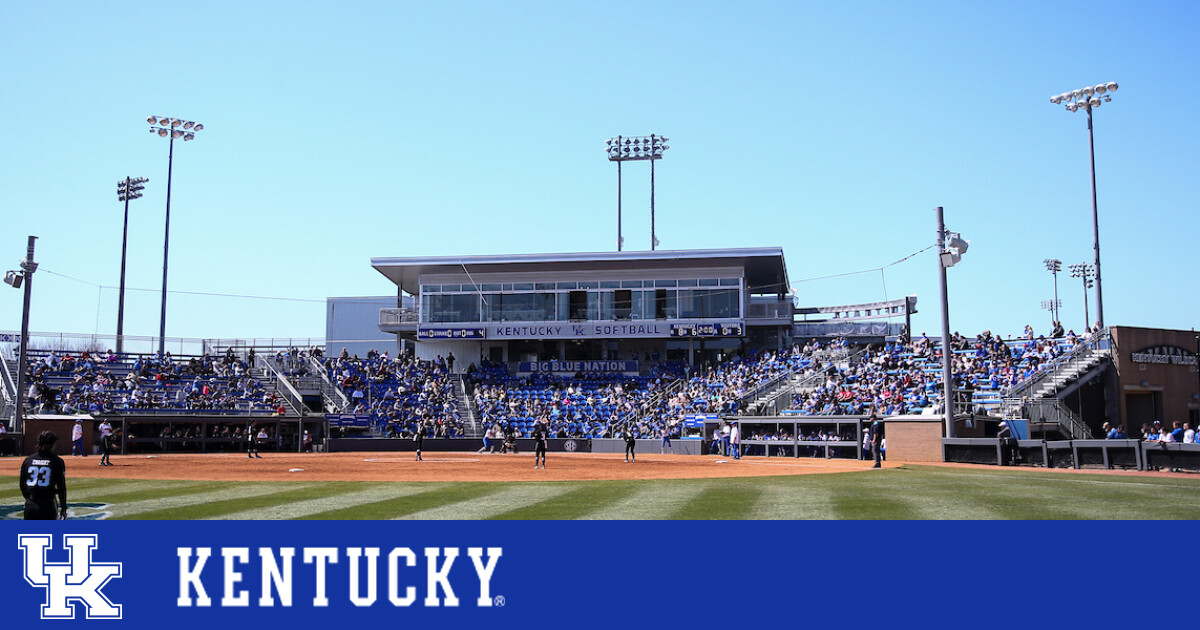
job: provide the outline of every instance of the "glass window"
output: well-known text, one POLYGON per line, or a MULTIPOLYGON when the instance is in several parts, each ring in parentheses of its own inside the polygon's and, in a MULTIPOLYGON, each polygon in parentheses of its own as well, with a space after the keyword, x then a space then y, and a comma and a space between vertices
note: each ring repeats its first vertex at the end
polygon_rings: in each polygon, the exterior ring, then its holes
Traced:
POLYGON ((578 289, 595 289, 599 288, 598 282, 594 281, 587 282, 578 282, 578 289))
POLYGON ((560 290, 573 290, 577 288, 578 282, 559 282, 556 287, 560 290))
POLYGON ((480 321, 479 297, 473 294, 461 294, 445 295, 435 294, 428 297, 428 301, 423 301, 425 321, 433 323, 445 323, 476 322, 480 321))
POLYGON ((513 283, 513 291, 530 291, 534 290, 534 283, 513 283))
POLYGON ((739 286, 739 278, 722 278, 719 282, 720 286, 739 286))
POLYGON ((620 281, 601 281, 598 286, 603 289, 613 289, 620 288, 620 281))
POLYGON ((421 289, 422 293, 436 293, 441 292, 441 285, 423 285, 421 289))
POLYGON ((699 286, 706 287, 713 287, 718 286, 718 279, 699 279, 699 286))
POLYGON ((621 288, 640 288, 643 286, 643 282, 640 280, 625 280, 620 283, 621 288))
POLYGON ((549 282, 540 282, 535 284, 535 290, 544 291, 554 291, 556 288, 555 283, 549 282))
POLYGON ((655 287, 677 287, 677 280, 657 280, 653 282, 655 287))
POLYGON ((695 279, 686 279, 678 281, 678 287, 696 287, 699 282, 695 279))
POLYGON ((481 288, 482 291, 497 292, 503 290, 502 285, 493 283, 494 284, 483 284, 481 288))

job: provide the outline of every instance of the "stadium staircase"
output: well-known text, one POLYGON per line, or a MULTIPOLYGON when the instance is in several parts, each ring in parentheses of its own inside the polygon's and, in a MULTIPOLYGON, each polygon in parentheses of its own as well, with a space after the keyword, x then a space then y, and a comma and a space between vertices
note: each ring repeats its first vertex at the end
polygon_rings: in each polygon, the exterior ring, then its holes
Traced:
POLYGON ((300 388, 289 377, 285 375, 281 365, 271 356, 260 356, 256 359, 258 365, 251 368, 252 374, 264 385, 264 389, 269 390, 273 389, 290 410, 290 415, 301 417, 307 414, 300 388))
POLYGON ((18 360, 2 356, 0 360, 0 422, 5 422, 10 418, 14 417, 16 394, 16 382, 15 377, 19 369, 18 360))
POLYGON ((798 393, 815 390, 824 383, 826 366, 831 365, 843 374, 866 353, 867 348, 863 347, 853 351, 847 348, 830 348, 813 353, 811 362, 803 366, 798 366, 783 375, 773 387, 771 382, 766 384, 760 389, 765 392, 759 395, 745 407, 752 415, 778 415, 789 407, 793 396, 798 393))
POLYGON ((1061 401, 1083 385, 1102 375, 1111 366, 1112 352, 1112 339, 1107 329, 1092 338, 1081 342, 1073 349, 1042 366, 1037 372, 1005 392, 1000 414, 1007 418, 1024 418, 1029 420, 1031 433, 1040 432, 1045 434, 1055 430, 1071 439, 1089 439, 1093 436, 1090 428, 1061 401))
POLYGON ((350 411, 351 405, 349 400, 343 391, 331 381, 324 365, 316 357, 308 356, 309 370, 311 374, 319 375, 320 381, 319 386, 325 410, 331 413, 346 413, 350 411))
POLYGON ((465 377, 459 373, 451 376, 454 387, 459 417, 464 419, 464 433, 466 437, 479 438, 483 435, 483 431, 477 419, 477 411, 472 396, 467 392, 465 377))

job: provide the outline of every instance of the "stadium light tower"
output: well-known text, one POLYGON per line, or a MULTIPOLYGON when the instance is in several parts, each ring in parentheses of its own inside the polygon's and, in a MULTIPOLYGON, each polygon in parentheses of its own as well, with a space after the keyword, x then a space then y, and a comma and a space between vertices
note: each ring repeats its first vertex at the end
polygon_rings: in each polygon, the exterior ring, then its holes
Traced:
POLYGON ((28 236, 26 257, 20 261, 20 271, 6 271, 4 282, 19 290, 24 283, 23 307, 22 312, 21 335, 19 342, 19 355, 17 388, 15 402, 13 431, 19 433, 23 432, 23 420, 26 379, 26 375, 28 368, 27 348, 29 333, 29 321, 32 280, 39 264, 34 261, 35 243, 38 236, 28 236))
POLYGON ((1104 327, 1098 220, 1093 125, 1093 109, 1100 107, 1102 103, 1111 101, 1111 94, 1119 88, 1117 82, 1108 82, 1053 96, 1050 100, 1054 104, 1063 104, 1068 111, 1074 112, 1084 110, 1087 114, 1087 121, 1091 175, 1094 245, 1094 265, 1097 311, 1097 319, 1100 326, 1104 327))
POLYGON ((124 216, 121 263, 119 285, 119 303, 118 310, 116 351, 119 355, 123 353, 123 318, 125 295, 126 263, 129 200, 141 198, 145 183, 148 182, 148 178, 132 178, 128 177, 118 183, 118 200, 124 202, 124 216))
POLYGON ((1058 296, 1057 283, 1057 275, 1062 269, 1062 261, 1057 259, 1044 259, 1045 268, 1052 273, 1053 277, 1054 291, 1054 301, 1051 303, 1053 307, 1051 311, 1055 322, 1060 322, 1059 307, 1062 306, 1058 296))
POLYGON ((967 251, 969 243, 961 238, 960 234, 946 231, 945 227, 942 207, 935 208, 937 223, 937 240, 939 273, 942 313, 942 338, 943 386, 946 432, 946 438, 955 438, 954 421, 954 388, 950 344, 950 334, 947 277, 946 270, 960 262, 963 254, 967 251))
POLYGON ((151 116, 146 119, 150 126, 149 131, 169 140, 168 179, 166 195, 163 272, 161 299, 160 332, 159 339, 159 355, 165 354, 165 325, 166 319, 170 210, 171 189, 173 158, 173 144, 175 139, 182 138, 185 142, 195 139, 195 133, 204 129, 202 124, 173 118, 151 116))
POLYGON ((651 173, 650 188, 651 251, 655 250, 658 243, 655 230, 654 161, 663 158, 663 154, 668 148, 668 137, 651 134, 650 136, 630 137, 617 136, 606 141, 606 150, 609 161, 617 162, 618 172, 618 227, 617 250, 622 251, 623 240, 621 224, 621 163, 625 161, 649 160, 651 173))
POLYGON ((1071 278, 1082 278, 1085 315, 1085 330, 1090 329, 1090 321, 1088 309, 1088 291, 1094 284, 1092 280, 1093 274, 1093 268, 1091 264, 1085 263, 1069 265, 1071 278))

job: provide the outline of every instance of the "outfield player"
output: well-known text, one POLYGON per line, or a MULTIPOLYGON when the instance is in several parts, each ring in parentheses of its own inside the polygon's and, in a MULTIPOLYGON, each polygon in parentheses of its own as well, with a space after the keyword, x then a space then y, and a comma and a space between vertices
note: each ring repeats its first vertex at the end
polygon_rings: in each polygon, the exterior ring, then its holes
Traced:
POLYGON ((38 452, 26 458, 22 465, 20 473, 20 490, 25 499, 24 520, 65 520, 67 512, 65 473, 65 463, 59 456, 53 453, 53 448, 58 438, 52 431, 43 431, 38 437, 38 452))
POLYGON ((546 452, 547 448, 548 431, 543 423, 539 422, 534 426, 532 437, 535 441, 535 470, 539 467, 540 460, 540 466, 544 471, 545 467, 546 452))
POLYGON ((422 461, 422 448, 425 435, 425 430, 424 423, 419 422, 413 436, 413 440, 416 446, 416 454, 415 461, 422 461))

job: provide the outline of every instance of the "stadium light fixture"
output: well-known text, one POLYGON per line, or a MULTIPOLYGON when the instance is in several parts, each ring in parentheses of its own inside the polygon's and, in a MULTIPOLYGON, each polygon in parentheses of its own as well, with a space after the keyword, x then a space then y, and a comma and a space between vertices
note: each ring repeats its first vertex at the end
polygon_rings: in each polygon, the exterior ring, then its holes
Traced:
POLYGON ((5 276, 5 283, 18 289, 24 286, 21 332, 19 347, 18 377, 13 420, 13 431, 17 433, 23 432, 23 423, 26 377, 28 366, 27 346, 29 334, 29 320, 32 291, 32 280, 38 266, 34 259, 35 244, 38 236, 28 236, 26 257, 20 261, 20 271, 8 271, 5 276))
POLYGON ((159 345, 158 351, 160 355, 165 354, 165 334, 167 298, 168 261, 169 245, 170 209, 174 140, 181 137, 185 142, 194 139, 194 133, 203 129, 203 124, 172 118, 149 116, 146 121, 151 125, 150 132, 156 133, 161 137, 169 137, 168 176, 167 184, 164 241, 163 274, 162 284, 159 345), (188 133, 179 128, 192 129, 188 133))
POLYGON ((954 415, 954 387, 951 360, 952 354, 949 350, 950 342, 949 307, 947 279, 946 270, 961 261, 969 246, 969 241, 964 240, 959 233, 949 232, 945 229, 943 207, 936 207, 938 260, 942 313, 942 380, 944 399, 945 425, 945 434, 947 438, 955 438, 954 415))
POLYGON ((1091 329, 1090 318, 1088 310, 1088 291, 1093 287, 1094 283, 1092 279, 1094 275, 1094 269, 1092 264, 1086 263, 1075 264, 1069 265, 1070 275, 1074 278, 1078 278, 1082 279, 1085 316, 1085 330, 1091 329))
POLYGON ((118 182, 118 200, 124 202, 124 215, 121 262, 119 286, 119 296, 116 350, 118 354, 123 354, 123 319, 125 296, 126 264, 129 200, 141 198, 145 183, 150 180, 141 177, 135 178, 128 177, 118 182))
POLYGON ((607 140, 605 149, 609 160, 617 163, 618 173, 618 228, 617 251, 622 251, 623 243, 622 229, 621 184, 621 163, 627 161, 650 161, 651 178, 650 187, 651 241, 651 251, 655 250, 660 241, 656 238, 655 225, 655 186, 654 161, 662 158, 665 151, 669 149, 667 137, 653 134, 649 136, 629 137, 618 136, 607 140))
POLYGON ((1104 327, 1098 218, 1092 110, 1098 108, 1104 103, 1111 102, 1112 95, 1119 87, 1116 82, 1107 82, 1061 94, 1051 98, 1052 104, 1063 104, 1067 110, 1073 112, 1085 110, 1087 114, 1092 195, 1094 251, 1094 269, 1097 310, 1097 321, 1100 326, 1104 327))
POLYGON ((1062 269, 1062 261, 1057 259, 1045 259, 1044 264, 1047 271, 1051 272, 1053 276, 1054 292, 1054 299, 1052 303, 1053 307, 1051 310, 1054 322, 1060 322, 1059 307, 1062 306, 1058 296, 1057 283, 1057 275, 1062 269))

